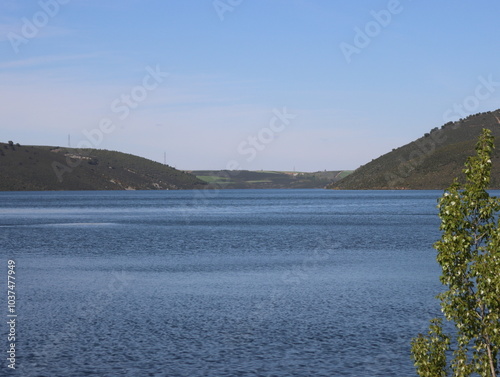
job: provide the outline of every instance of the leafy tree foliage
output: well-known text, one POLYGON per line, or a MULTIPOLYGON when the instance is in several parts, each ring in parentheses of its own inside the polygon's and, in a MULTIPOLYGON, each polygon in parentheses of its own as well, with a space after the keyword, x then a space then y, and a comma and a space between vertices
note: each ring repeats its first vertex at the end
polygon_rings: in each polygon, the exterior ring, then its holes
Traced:
POLYGON ((486 190, 490 183, 491 157, 494 147, 494 139, 490 130, 484 129, 476 146, 477 155, 468 158, 465 167, 466 182, 463 189, 456 179, 440 199, 438 205, 441 222, 442 238, 434 245, 437 251, 437 259, 442 269, 441 281, 448 289, 438 296, 444 317, 454 323, 456 329, 452 342, 451 337, 443 333, 441 319, 432 319, 428 335, 420 335, 412 341, 412 355, 419 377, 443 377, 447 376, 462 377, 477 375, 487 377, 498 377, 498 353, 500 345, 500 221, 497 214, 500 209, 500 199, 490 196, 486 190), (447 362, 447 356, 453 357, 451 361, 447 362))

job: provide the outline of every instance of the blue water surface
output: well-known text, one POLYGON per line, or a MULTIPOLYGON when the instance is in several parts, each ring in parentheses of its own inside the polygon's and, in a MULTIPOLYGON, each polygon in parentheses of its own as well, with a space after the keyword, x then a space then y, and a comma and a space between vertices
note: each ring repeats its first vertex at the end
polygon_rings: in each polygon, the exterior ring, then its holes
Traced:
MULTIPOLYGON (((0 193, 0 228, 1 262, 7 270, 7 259, 15 259, 17 271, 17 370, 10 375, 27 376, 337 376, 415 376, 409 350, 411 338, 427 330, 428 320, 439 314, 439 303, 434 297, 441 289, 433 244, 440 236, 436 205, 440 191, 230 190, 218 191, 36 192, 0 193)), ((7 339, 4 325, 1 338, 7 339)))

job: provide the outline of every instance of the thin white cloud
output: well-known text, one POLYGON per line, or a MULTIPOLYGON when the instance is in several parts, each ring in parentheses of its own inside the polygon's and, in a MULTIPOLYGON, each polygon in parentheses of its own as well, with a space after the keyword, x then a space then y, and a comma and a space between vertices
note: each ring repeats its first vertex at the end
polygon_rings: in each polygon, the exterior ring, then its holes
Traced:
POLYGON ((94 58, 95 58, 101 55, 98 53, 87 53, 89 54, 66 55, 56 55, 40 56, 24 59, 7 61, 2 63, 0 61, 0 69, 5 70, 11 68, 27 68, 25 67, 35 68, 61 62, 94 58))
POLYGON ((169 162, 184 168, 201 168, 224 169, 229 160, 236 160, 246 169, 274 168, 291 169, 295 164, 299 170, 311 170, 327 168, 353 168, 367 160, 366 150, 370 149, 369 145, 357 143, 358 148, 347 147, 360 139, 372 139, 365 136, 373 125, 336 108, 294 109, 293 104, 253 101, 240 92, 241 87, 230 80, 208 77, 170 76, 142 102, 130 111, 130 115, 123 121, 111 110, 111 103, 123 95, 129 95, 135 86, 140 85, 144 72, 134 73, 135 78, 112 82, 96 81, 78 74, 79 70, 71 62, 78 59, 93 58, 93 54, 53 55, 0 63, 0 82, 2 86, 0 101, 4 105, 0 111, 1 131, 12 140, 27 143, 60 144, 71 134, 73 144, 85 138, 84 132, 97 128, 101 119, 108 116, 116 125, 116 130, 105 138, 99 148, 119 150, 158 159, 167 151, 169 162), (239 155, 238 146, 270 124, 274 107, 280 109, 285 105, 289 112, 298 116, 285 131, 281 133, 252 161, 247 161, 248 155, 239 155), (55 68, 58 62, 63 68, 55 68), (323 166, 318 166, 318 155, 320 162, 323 166))
MULTIPOLYGON (((22 33, 23 23, 21 17, 19 20, 12 19, 5 21, 0 22, 0 42, 10 42, 11 40, 9 36, 12 32, 14 36, 25 38, 22 33)), ((37 33, 35 37, 31 38, 26 38, 30 41, 42 38, 50 38, 62 36, 66 36, 72 34, 74 31, 70 29, 58 26, 54 26, 49 24, 43 27, 37 29, 37 33)))

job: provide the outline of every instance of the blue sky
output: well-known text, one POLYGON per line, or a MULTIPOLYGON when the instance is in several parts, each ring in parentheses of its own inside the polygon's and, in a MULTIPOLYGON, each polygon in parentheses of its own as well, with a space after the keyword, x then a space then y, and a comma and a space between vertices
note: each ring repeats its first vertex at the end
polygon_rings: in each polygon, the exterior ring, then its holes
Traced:
POLYGON ((70 134, 72 147, 91 145, 97 148, 124 151, 162 162, 166 151, 167 163, 180 169, 207 169, 292 170, 305 171, 353 169, 424 134, 435 127, 468 114, 500 108, 500 22, 500 3, 494 1, 328 0, 3 0, 0 4, 0 125, 2 141, 13 140, 22 144, 67 146, 70 134))

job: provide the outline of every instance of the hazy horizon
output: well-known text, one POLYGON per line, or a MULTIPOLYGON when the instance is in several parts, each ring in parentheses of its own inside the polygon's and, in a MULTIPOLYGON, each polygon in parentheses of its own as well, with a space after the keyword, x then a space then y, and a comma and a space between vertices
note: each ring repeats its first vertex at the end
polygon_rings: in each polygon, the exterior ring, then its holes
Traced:
POLYGON ((68 134, 73 148, 80 146, 121 151, 163 162, 165 152, 167 164, 183 170, 220 170, 225 169, 294 171, 353 170, 375 158, 419 137, 433 128, 471 114, 499 109, 500 68, 498 64, 500 52, 495 48, 500 27, 496 19, 500 4, 486 0, 466 4, 444 1, 437 4, 407 0, 336 2, 316 0, 273 1, 217 0, 181 2, 155 0, 145 3, 139 1, 45 0, 30 3, 6 0, 0 4, 0 65, 2 138, 23 144, 68 146, 68 134))

